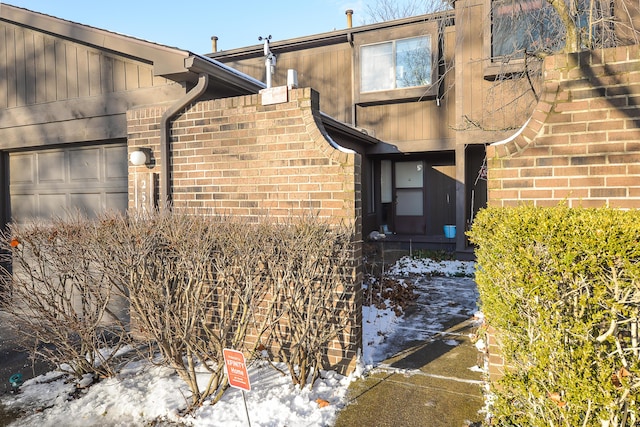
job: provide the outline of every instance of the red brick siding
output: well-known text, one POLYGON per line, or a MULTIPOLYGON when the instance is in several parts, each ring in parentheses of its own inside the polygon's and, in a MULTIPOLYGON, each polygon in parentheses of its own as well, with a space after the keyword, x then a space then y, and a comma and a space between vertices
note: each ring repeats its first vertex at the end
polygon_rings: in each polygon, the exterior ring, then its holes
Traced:
MULTIPOLYGON (((339 150, 332 145, 320 119, 318 93, 308 88, 288 91, 288 102, 263 106, 260 94, 196 102, 186 107, 171 123, 170 143, 172 210, 198 214, 220 214, 260 218, 277 218, 314 214, 336 223, 343 221, 356 224, 355 266, 361 265, 361 234, 360 155, 339 150)), ((130 167, 129 207, 134 208, 134 182, 136 173, 151 172, 157 176, 161 173, 160 140, 162 108, 153 107, 133 110, 127 113, 129 151, 138 147, 152 150, 152 167, 130 167)), ((362 347, 361 326, 361 271, 358 266, 354 272, 356 284, 352 293, 353 310, 350 329, 342 336, 344 340, 331 343, 327 356, 332 366, 354 368, 357 350, 362 347)))
POLYGON ((519 135, 507 143, 488 147, 489 171, 489 201, 490 205, 507 206, 527 202, 539 206, 553 205, 565 200, 569 206, 632 208, 640 207, 640 104, 640 71, 639 46, 626 46, 616 48, 570 54, 559 54, 546 58, 544 67, 545 79, 543 93, 532 118, 519 135))

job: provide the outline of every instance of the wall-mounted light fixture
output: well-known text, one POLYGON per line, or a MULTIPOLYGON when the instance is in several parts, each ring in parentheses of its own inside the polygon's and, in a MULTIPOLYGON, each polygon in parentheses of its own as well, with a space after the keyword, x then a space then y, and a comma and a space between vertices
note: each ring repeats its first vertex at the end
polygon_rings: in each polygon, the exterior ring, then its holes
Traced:
POLYGON ((129 160, 132 165, 137 166, 141 166, 147 164, 149 159, 146 152, 142 150, 138 149, 138 150, 131 152, 129 156, 129 160))

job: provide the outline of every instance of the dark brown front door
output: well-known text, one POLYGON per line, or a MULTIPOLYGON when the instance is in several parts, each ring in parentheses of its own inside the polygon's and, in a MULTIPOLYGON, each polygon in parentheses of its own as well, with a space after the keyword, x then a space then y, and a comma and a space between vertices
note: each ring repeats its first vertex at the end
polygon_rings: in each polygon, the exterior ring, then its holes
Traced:
POLYGON ((432 164, 427 167, 425 177, 427 184, 427 189, 425 215, 429 220, 427 224, 426 234, 432 236, 443 235, 443 225, 456 225, 456 192, 455 165, 439 164, 432 164))
POLYGON ((425 201, 425 172, 424 174, 425 165, 423 161, 404 161, 395 163, 394 186, 394 194, 395 232, 399 234, 425 234, 426 230, 425 201))

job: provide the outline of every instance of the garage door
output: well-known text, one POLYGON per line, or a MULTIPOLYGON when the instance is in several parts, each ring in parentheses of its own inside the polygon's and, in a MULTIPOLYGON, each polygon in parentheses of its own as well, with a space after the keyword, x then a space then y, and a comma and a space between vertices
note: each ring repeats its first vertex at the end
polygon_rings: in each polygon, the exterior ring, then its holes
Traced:
POLYGON ((9 154, 9 167, 10 217, 15 221, 23 221, 29 218, 50 218, 54 216, 64 217, 70 212, 78 210, 91 217, 108 210, 124 211, 127 207, 127 152, 126 143, 118 144, 79 146, 15 153, 9 154))

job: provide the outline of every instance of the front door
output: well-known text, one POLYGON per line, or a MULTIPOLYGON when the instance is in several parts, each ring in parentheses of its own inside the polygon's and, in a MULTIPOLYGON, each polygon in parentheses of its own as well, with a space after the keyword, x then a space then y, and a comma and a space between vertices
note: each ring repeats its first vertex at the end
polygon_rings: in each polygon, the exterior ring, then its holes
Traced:
POLYGON ((423 161, 403 161, 395 163, 394 189, 395 211, 395 232, 399 234, 425 234, 426 230, 425 202, 424 171, 425 166, 423 161))

